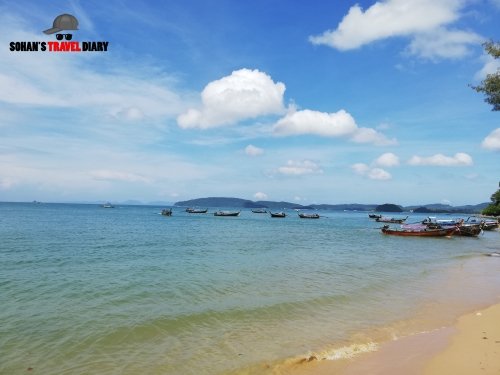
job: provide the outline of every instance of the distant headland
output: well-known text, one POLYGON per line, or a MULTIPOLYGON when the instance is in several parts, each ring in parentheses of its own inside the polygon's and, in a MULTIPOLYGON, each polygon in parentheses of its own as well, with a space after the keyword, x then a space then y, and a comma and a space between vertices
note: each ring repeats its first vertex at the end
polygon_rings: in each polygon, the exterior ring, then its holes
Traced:
POLYGON ((402 206, 395 204, 388 203, 382 204, 360 204, 356 203, 346 204, 320 204, 302 205, 297 203, 282 201, 254 201, 240 198, 222 197, 208 197, 204 198, 200 198, 183 201, 175 202, 174 206, 195 207, 215 207, 220 208, 224 207, 237 208, 256 208, 279 209, 305 209, 351 211, 367 211, 390 212, 405 212, 428 213, 463 213, 472 214, 479 213, 490 203, 481 203, 476 205, 454 206, 443 204, 429 204, 410 206, 402 206))

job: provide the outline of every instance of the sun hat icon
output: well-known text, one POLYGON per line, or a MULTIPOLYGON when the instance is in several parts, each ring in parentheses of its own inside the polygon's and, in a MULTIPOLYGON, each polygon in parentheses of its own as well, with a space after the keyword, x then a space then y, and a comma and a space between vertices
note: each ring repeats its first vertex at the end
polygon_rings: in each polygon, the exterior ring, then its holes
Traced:
POLYGON ((42 31, 46 34, 51 34, 64 30, 78 30, 78 20, 73 15, 67 14, 61 14, 55 18, 53 23, 53 27, 44 31, 42 31))

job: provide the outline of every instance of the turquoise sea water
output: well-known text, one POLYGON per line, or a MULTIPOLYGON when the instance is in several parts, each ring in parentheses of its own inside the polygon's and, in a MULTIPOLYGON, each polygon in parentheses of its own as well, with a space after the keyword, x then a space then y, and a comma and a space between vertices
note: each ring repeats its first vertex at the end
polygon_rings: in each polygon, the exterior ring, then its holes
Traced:
MULTIPOLYGON (((212 374, 265 372, 264 364, 272 366, 289 358, 316 353, 333 360, 353 344, 363 345, 429 328, 470 307, 495 302, 500 292, 500 258, 486 257, 484 253, 500 250, 500 232, 487 232, 478 238, 401 238, 381 235, 379 225, 360 212, 323 212, 320 220, 299 219, 293 210, 286 219, 272 219, 267 215, 243 211, 239 217, 215 217, 211 214, 188 214, 175 207, 172 218, 159 215, 162 207, 128 206, 106 209, 91 205, 0 203, 0 374, 18 374, 28 370, 38 374, 212 374)), ((416 221, 423 216, 414 215, 408 221, 416 221)))

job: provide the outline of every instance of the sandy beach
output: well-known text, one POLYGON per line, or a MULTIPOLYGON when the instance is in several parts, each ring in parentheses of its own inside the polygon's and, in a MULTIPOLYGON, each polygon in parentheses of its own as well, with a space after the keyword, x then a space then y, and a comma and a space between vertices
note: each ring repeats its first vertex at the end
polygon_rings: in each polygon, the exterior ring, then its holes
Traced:
POLYGON ((451 339, 451 344, 443 351, 438 354, 426 365, 424 375, 453 374, 500 374, 500 303, 486 309, 463 316, 458 321, 456 326, 457 332, 451 339))
POLYGON ((418 375, 422 374, 426 375, 461 374, 465 375, 480 374, 500 374, 500 303, 490 307, 461 316, 453 326, 440 328, 432 331, 409 336, 382 344, 377 351, 362 354, 351 359, 336 361, 308 359, 295 363, 279 373, 307 375, 328 375, 332 374, 347 375, 418 375))

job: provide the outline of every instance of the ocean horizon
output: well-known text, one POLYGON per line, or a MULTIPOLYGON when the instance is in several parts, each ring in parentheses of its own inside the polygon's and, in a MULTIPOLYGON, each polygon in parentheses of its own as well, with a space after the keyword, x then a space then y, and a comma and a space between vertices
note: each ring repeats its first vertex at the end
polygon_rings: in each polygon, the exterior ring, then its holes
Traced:
MULTIPOLYGON (((91 204, 66 204, 0 203, 0 323, 0 375, 31 371, 42 374, 248 374, 269 373, 301 358, 337 360, 376 350, 382 342, 438 328, 449 323, 462 313, 497 301, 500 290, 500 258, 484 256, 499 250, 499 231, 485 232, 477 238, 401 238, 383 235, 380 230, 381 224, 369 219, 366 212, 320 211, 320 220, 300 220, 293 209, 285 219, 275 219, 243 209, 239 217, 214 217, 212 213, 191 214, 174 205, 172 218, 160 215, 162 206, 117 206, 110 210, 91 204)), ((412 214, 407 222, 421 221, 427 214, 412 214)))

